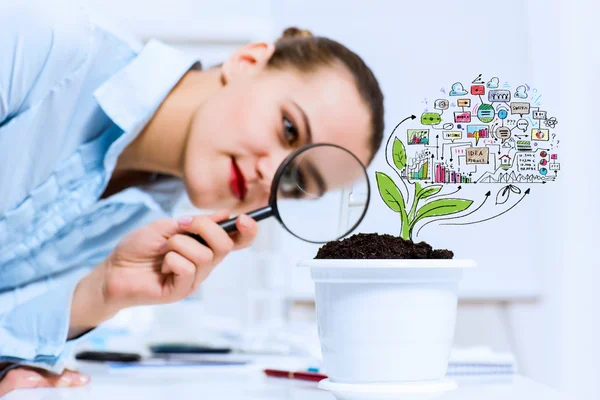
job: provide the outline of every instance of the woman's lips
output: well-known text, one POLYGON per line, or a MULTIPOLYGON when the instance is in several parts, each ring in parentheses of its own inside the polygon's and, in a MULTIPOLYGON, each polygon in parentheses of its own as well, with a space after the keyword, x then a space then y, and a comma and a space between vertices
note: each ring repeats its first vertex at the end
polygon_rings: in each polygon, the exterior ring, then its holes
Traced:
POLYGON ((241 201, 245 199, 247 191, 246 183, 243 175, 236 162, 232 156, 230 179, 229 183, 232 194, 241 201))

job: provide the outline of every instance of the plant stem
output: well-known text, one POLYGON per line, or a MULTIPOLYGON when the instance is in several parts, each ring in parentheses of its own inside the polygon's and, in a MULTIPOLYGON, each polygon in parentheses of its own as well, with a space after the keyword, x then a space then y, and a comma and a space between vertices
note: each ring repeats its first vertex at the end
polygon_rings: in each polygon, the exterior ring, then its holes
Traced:
POLYGON ((417 190, 417 186, 415 183, 414 188, 414 194, 413 196, 411 209, 408 215, 408 220, 411 221, 414 219, 416 212, 416 210, 418 205, 417 190))
POLYGON ((403 212, 400 212, 401 218, 401 237, 406 240, 410 240, 410 226, 408 218, 408 216, 405 211, 401 211, 403 212))

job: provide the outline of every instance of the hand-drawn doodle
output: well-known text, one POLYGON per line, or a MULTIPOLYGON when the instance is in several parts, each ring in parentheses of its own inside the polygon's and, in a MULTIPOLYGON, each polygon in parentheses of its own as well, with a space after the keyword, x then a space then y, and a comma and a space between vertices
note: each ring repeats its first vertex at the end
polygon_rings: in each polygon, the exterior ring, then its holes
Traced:
POLYGON ((545 126, 553 129, 554 128, 555 128, 558 123, 557 119, 554 117, 550 117, 544 121, 545 126))
POLYGON ((434 109, 443 110, 445 110, 449 108, 449 101, 446 99, 439 99, 434 102, 434 109))
POLYGON ((502 140, 502 143, 506 142, 506 140, 510 139, 512 135, 512 132, 510 128, 502 126, 501 126, 496 129, 495 134, 495 135, 498 139, 502 140))
POLYGON ((477 117, 481 122, 485 123, 489 123, 493 121, 495 116, 495 111, 492 105, 488 104, 482 104, 478 107, 477 112, 477 117))
POLYGON ((525 113, 525 115, 530 113, 530 103, 518 102, 514 102, 510 103, 511 110, 511 114, 519 114, 522 118, 525 113))
POLYGON ((502 204, 506 203, 509 198, 511 193, 519 194, 521 193, 521 189, 514 185, 513 184, 509 184, 498 191, 496 198, 496 204, 502 204))
POLYGON ((502 169, 507 170, 512 166, 511 158, 509 155, 505 154, 500 157, 499 156, 500 165, 502 169))
POLYGON ((471 94, 474 95, 484 95, 485 93, 485 86, 483 85, 472 85, 471 88, 471 94))
POLYGON ((478 145, 480 137, 481 138, 489 138, 489 126, 487 125, 467 125, 467 137, 470 138, 475 138, 475 145, 478 145))
POLYGON ((497 89, 499 86, 499 80, 497 77, 493 77, 487 82, 486 86, 491 89, 497 89))
POLYGON ((457 123, 467 123, 471 122, 471 112, 469 111, 456 111, 458 112, 454 112, 454 122, 457 123))
POLYGON ((488 93, 488 100, 493 103, 494 102, 501 102, 508 103, 511 99, 511 92, 508 90, 500 89, 498 90, 490 90, 488 93))
POLYGON ((426 112, 421 115, 421 124, 426 125, 436 125, 440 123, 441 123, 442 119, 440 114, 432 112, 426 112))
POLYGON ((482 74, 480 74, 471 82, 474 84, 482 84, 485 82, 480 78, 482 78, 482 74))
POLYGON ((429 144, 429 129, 407 129, 407 145, 424 144, 429 144))
POLYGON ((417 236, 423 227, 437 221, 444 225, 470 225, 495 219, 513 209, 529 195, 533 185, 555 181, 561 169, 558 152, 560 143, 556 131, 558 120, 551 110, 542 109, 539 90, 525 83, 514 85, 495 76, 486 78, 480 73, 471 83, 468 92, 460 81, 455 81, 448 92, 442 87, 434 98, 433 108, 438 112, 426 111, 403 119, 393 130, 386 143, 386 161, 400 180, 398 185, 384 172, 375 173, 382 198, 388 206, 400 215, 402 237, 412 240, 414 231, 417 236), (403 123, 407 137, 396 137, 396 129, 403 123), (383 184, 389 189, 394 185, 393 196, 384 190, 383 184), (489 185, 502 184, 499 189, 490 190, 489 185), (495 195, 495 202, 487 202, 493 191, 495 195), (388 153, 389 144, 393 142, 392 153, 388 153), (484 218, 474 216, 488 212, 484 218), (449 98, 439 97, 440 91, 449 98), (460 190, 461 198, 454 197, 460 190), (466 222, 454 222, 463 218, 466 222))
POLYGON ((471 103, 471 99, 467 98, 463 98, 465 99, 458 99, 457 102, 457 106, 460 107, 470 107, 471 103))
POLYGON ((464 88, 462 84, 463 83, 457 82, 452 85, 452 88, 449 94, 451 96, 460 96, 465 95, 468 93, 464 88))
POLYGON ((528 97, 527 90, 529 89, 526 89, 525 85, 521 85, 519 86, 518 86, 515 92, 514 96, 521 99, 525 99, 528 97))
POLYGON ((526 119, 522 118, 518 120, 517 119, 516 127, 521 130, 526 131, 529 125, 529 123, 526 119))

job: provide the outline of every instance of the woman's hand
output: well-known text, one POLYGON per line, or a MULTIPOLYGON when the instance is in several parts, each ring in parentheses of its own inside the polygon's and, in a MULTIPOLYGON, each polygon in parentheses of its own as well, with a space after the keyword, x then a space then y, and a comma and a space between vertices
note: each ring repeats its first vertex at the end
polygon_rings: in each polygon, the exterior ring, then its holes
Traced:
POLYGON ((171 303, 185 298, 198 288, 200 284, 220 261, 231 251, 249 246, 255 237, 257 230, 257 223, 245 214, 238 217, 236 224, 239 231, 230 236, 216 223, 229 217, 227 212, 222 212, 209 216, 183 217, 178 220, 166 219, 157 221, 130 233, 123 238, 107 260, 79 282, 75 292, 72 305, 69 337, 73 337, 111 317, 123 308, 140 305, 171 303), (189 232, 201 236, 208 245, 204 245, 185 234, 189 232))
MULTIPOLYGON (((21 366, 10 370, 6 374, 0 381, 0 398, 13 390, 30 388, 51 387, 73 387, 82 386, 86 384, 90 381, 89 377, 78 372, 67 370, 63 371, 60 375, 54 374, 48 371, 26 366, 21 366)), ((0 371, 6 365, 0 364, 0 371)))

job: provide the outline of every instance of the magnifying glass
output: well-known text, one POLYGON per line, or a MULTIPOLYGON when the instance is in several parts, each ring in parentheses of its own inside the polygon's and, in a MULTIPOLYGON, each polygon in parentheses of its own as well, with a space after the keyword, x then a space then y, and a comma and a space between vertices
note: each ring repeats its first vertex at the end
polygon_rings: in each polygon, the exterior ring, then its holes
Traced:
MULTIPOLYGON (((329 144, 319 143, 302 147, 289 155, 281 164, 277 170, 271 185, 271 192, 267 206, 248 213, 249 216, 258 221, 274 216, 288 232, 305 241, 312 243, 324 243, 337 240, 349 234, 359 225, 367 211, 370 199, 370 186, 366 168, 354 154, 340 146, 329 144), (359 197, 353 193, 354 188, 363 188, 363 192, 359 197)), ((227 233, 237 232, 236 217, 219 223, 227 233)), ((197 234, 187 234, 204 244, 207 243, 197 234)))

